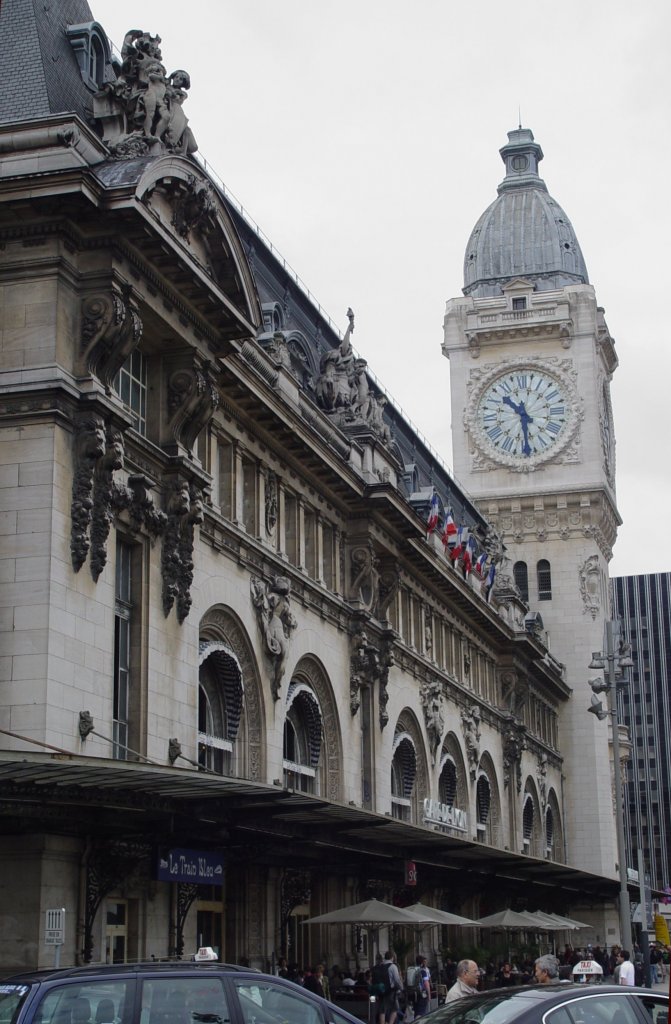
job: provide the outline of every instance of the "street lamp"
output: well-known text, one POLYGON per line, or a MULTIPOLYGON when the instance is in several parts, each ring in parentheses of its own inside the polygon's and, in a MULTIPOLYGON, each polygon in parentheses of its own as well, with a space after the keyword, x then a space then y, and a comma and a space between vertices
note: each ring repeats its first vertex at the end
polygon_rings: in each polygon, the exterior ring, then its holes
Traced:
POLYGON ((620 755, 619 726, 617 707, 617 689, 629 682, 625 670, 634 665, 630 652, 630 646, 620 641, 616 652, 614 643, 615 623, 609 619, 606 623, 606 652, 593 652, 589 668, 603 670, 605 678, 590 680, 589 684, 592 690, 591 705, 587 710, 601 721, 610 715, 612 719, 612 738, 615 790, 615 810, 620 888, 619 893, 619 910, 621 943, 628 951, 632 949, 631 918, 626 860, 620 755), (606 710, 598 697, 599 693, 607 693, 608 703, 606 710))

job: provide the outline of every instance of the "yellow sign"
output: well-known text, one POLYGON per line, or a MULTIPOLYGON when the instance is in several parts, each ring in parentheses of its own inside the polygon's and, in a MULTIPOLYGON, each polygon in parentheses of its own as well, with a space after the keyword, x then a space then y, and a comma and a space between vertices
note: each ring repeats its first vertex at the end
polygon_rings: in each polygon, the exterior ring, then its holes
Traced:
POLYGON ((657 941, 667 945, 671 944, 671 940, 668 925, 666 920, 661 914, 656 914, 654 919, 655 929, 655 936, 657 941))

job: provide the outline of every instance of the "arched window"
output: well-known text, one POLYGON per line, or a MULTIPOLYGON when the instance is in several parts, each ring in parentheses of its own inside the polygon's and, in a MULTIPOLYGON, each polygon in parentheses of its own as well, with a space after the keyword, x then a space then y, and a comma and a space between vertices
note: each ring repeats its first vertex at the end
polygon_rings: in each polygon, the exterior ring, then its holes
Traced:
POLYGON ((533 838, 534 826, 534 803, 532 795, 527 792, 523 807, 523 838, 525 851, 528 852, 533 838))
POLYGON ((322 747, 322 722, 321 709, 314 693, 306 683, 292 682, 287 693, 287 705, 284 729, 283 751, 284 787, 318 795, 320 790, 320 758, 322 747))
POLYGON ((491 789, 488 777, 484 773, 478 777, 476 789, 476 828, 478 841, 483 842, 487 841, 488 833, 488 827, 491 805, 491 789))
POLYGON ((524 601, 528 604, 529 598, 528 571, 526 562, 522 561, 517 561, 513 567, 513 574, 515 583, 519 590, 524 601))
POLYGON ((546 811, 545 826, 546 857, 550 859, 554 859, 554 845, 555 837, 554 818, 552 808, 548 807, 546 811))
POLYGON ((406 731, 395 734, 391 770, 391 810, 392 816, 401 820, 410 821, 412 816, 412 795, 417 768, 416 750, 411 736, 406 731))
POLYGON ((440 802, 445 804, 449 807, 455 807, 457 788, 457 770, 454 762, 450 757, 446 758, 441 771, 439 782, 439 794, 440 802))
POLYGON ((198 712, 198 761, 202 768, 224 775, 235 775, 235 746, 242 710, 243 688, 241 671, 236 658, 224 643, 205 641, 201 643, 200 658, 198 712))
POLYGON ((537 575, 538 597, 539 601, 552 600, 552 590, 551 569, 549 561, 545 559, 540 559, 537 564, 537 575))

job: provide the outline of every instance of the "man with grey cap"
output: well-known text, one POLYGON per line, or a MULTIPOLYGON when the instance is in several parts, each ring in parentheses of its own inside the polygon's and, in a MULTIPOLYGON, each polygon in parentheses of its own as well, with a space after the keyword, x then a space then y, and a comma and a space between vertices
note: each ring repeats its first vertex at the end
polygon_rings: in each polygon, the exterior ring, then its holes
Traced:
POLYGON ((559 979, 559 961, 557 957, 551 954, 546 954, 539 957, 535 960, 535 970, 534 970, 536 981, 540 984, 550 984, 557 983, 559 979))

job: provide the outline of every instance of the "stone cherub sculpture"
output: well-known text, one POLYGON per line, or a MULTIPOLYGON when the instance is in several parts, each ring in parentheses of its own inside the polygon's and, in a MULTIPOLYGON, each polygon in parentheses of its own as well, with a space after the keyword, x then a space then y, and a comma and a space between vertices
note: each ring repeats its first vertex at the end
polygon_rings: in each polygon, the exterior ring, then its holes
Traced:
MULTIPOLYGON (((160 48, 161 38, 138 29, 132 29, 126 33, 121 51, 122 61, 121 71, 114 82, 106 83, 102 95, 106 95, 125 127, 125 131, 114 130, 113 137, 105 137, 115 157, 121 159, 145 155, 156 147, 165 151, 188 155, 197 151, 197 145, 182 108, 191 84, 188 73, 180 69, 167 75, 160 48)), ((109 121, 113 120, 111 110, 102 114, 102 108, 93 112, 109 121)))

